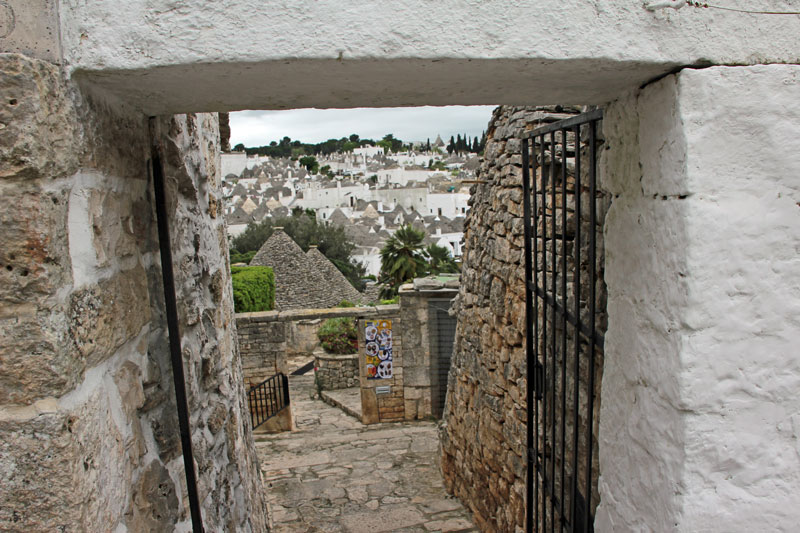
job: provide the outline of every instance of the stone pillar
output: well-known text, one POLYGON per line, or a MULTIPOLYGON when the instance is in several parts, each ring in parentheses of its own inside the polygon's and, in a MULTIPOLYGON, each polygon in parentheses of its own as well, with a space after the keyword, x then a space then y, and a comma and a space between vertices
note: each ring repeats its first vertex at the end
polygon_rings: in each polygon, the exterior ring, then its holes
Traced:
POLYGON ((800 519, 800 394, 800 260, 800 65, 773 65, 683 70, 607 106, 604 129, 608 146, 602 165, 603 187, 616 194, 605 227, 609 319, 600 421, 600 502, 595 523, 597 531, 720 531, 793 530, 800 519))
MULTIPOLYGON (((377 316, 359 320, 357 325, 359 346, 359 375, 362 409, 362 423, 369 424, 380 422, 388 422, 403 421, 405 417, 404 408, 403 327, 398 305, 376 306, 377 316), (392 369, 390 377, 382 379, 370 379, 368 375, 369 371, 366 360, 367 340, 365 334, 365 327, 367 322, 375 324, 386 321, 390 322, 391 331, 392 369)), ((371 343, 380 341, 373 339, 371 343)))
POLYGON ((441 306, 456 296, 459 283, 458 278, 454 278, 446 287, 444 282, 431 278, 421 278, 414 281, 413 285, 404 285, 399 292, 401 314, 404 330, 404 350, 403 359, 405 416, 407 420, 421 419, 434 416, 433 404, 438 401, 441 384, 439 378, 439 355, 436 346, 438 332, 434 329, 434 320, 429 305, 432 299, 439 301, 441 306))
MULTIPOLYGON (((167 339, 152 189, 148 171, 149 149, 148 118, 100 95, 79 90, 56 63, 15 53, 0 53, 0 194, 5 202, 0 214, 0 339, 0 479, 0 530, 163 531, 190 527, 167 339)), ((207 530, 266 530, 268 521, 246 408, 235 333, 224 221, 217 211, 221 199, 216 115, 183 115, 156 119, 156 134, 163 147, 183 351, 201 505, 207 530)))

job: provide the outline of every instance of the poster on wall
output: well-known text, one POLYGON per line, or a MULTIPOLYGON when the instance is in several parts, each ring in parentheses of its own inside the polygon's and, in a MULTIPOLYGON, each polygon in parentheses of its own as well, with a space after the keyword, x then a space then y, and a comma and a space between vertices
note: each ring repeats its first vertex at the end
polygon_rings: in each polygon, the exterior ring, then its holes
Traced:
POLYGON ((393 362, 392 355, 392 321, 385 319, 376 321, 366 321, 365 326, 365 331, 366 373, 367 379, 389 379, 393 377, 393 373, 392 366, 393 362))

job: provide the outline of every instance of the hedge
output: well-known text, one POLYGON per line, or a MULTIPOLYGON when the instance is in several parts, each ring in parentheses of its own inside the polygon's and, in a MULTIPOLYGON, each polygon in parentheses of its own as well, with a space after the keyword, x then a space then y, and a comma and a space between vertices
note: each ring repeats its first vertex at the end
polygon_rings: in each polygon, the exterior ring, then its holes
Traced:
POLYGON ((250 266, 246 267, 231 267, 235 312, 240 313, 249 312, 268 311, 273 309, 275 297, 275 282, 272 268, 260 266, 250 266))

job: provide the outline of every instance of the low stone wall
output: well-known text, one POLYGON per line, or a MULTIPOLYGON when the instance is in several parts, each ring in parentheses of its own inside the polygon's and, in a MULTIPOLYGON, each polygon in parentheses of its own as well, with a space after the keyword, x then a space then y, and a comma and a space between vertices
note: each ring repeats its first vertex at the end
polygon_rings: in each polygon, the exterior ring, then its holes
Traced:
POLYGON ((321 390, 335 390, 359 386, 358 357, 358 353, 341 355, 324 353, 324 351, 316 351, 314 354, 316 382, 321 390))
POLYGON ((244 382, 246 387, 251 387, 280 372, 284 372, 286 368, 286 348, 287 330, 285 322, 276 321, 273 313, 252 313, 248 314, 237 314, 236 319, 244 382))
POLYGON ((319 328, 326 319, 340 317, 351 317, 356 319, 377 316, 380 308, 393 306, 315 309, 258 312, 254 313, 239 313, 235 315, 245 385, 250 384, 254 385, 279 372, 286 372, 286 357, 306 354, 311 358, 319 345, 316 335, 319 328))

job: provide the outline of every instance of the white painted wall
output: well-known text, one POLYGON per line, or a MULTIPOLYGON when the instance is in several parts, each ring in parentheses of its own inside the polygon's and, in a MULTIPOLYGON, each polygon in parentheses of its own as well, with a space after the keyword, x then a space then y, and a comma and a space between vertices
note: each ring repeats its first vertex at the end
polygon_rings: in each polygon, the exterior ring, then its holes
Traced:
POLYGON ((245 168, 251 168, 268 160, 269 158, 265 156, 248 156, 243 152, 230 152, 221 154, 221 174, 223 179, 229 174, 234 174, 239 176, 245 168))
POLYGON ((366 158, 371 158, 384 153, 384 149, 382 147, 372 146, 365 146, 360 148, 356 148, 353 150, 353 154, 360 157, 362 163, 366 158))
POLYGON ((360 247, 356 251, 352 256, 354 260, 363 264, 367 273, 377 277, 380 272, 381 261, 380 254, 380 249, 376 247, 368 247, 370 248, 360 247))
POLYGON ((418 212, 424 215, 424 211, 427 204, 427 197, 428 193, 427 188, 401 188, 399 189, 385 189, 371 190, 373 200, 377 200, 382 203, 384 210, 393 210, 397 205, 401 205, 407 211, 413 207, 418 212))
POLYGON ((462 193, 454 193, 428 193, 426 201, 426 208, 425 215, 439 215, 439 209, 441 209, 441 215, 451 219, 457 216, 463 216, 468 209, 467 203, 471 195, 462 193))
MULTIPOLYGON (((237 0, 213 3, 206 0, 184 0, 179 7, 147 0, 125 0, 125 16, 120 16, 119 3, 106 0, 59 0, 59 11, 64 61, 69 71, 116 94, 123 101, 150 114, 215 110, 316 107, 522 103, 602 103, 680 65, 697 63, 742 64, 797 61, 800 17, 764 17, 714 10, 694 9, 647 11, 640 0, 508 0, 503 2, 407 0, 403 2, 377 4, 370 0, 345 2, 237 0), (333 31, 319 31, 320 20, 333 31)), ((769 7, 792 7, 790 2, 778 1, 769 7)))
POLYGON ((391 184, 397 184, 401 186, 407 185, 409 181, 415 181, 423 183, 435 172, 424 170, 406 170, 403 168, 396 168, 392 169, 384 169, 373 173, 378 176, 378 185, 385 186, 391 184))
POLYGON ((608 107, 604 127, 610 148, 603 161, 604 186, 617 196, 606 219, 606 274, 609 318, 600 421, 601 502, 596 519, 597 531, 794 531, 800 518, 800 311, 800 65, 774 65, 685 70, 644 89, 638 98, 628 97, 608 107))
POLYGON ((337 182, 337 187, 327 188, 309 188, 304 190, 303 199, 296 199, 296 204, 304 208, 310 208, 317 209, 343 207, 351 207, 351 202, 350 198, 355 198, 354 204, 358 199, 367 200, 371 200, 371 192, 366 184, 361 184, 343 187, 337 182))

